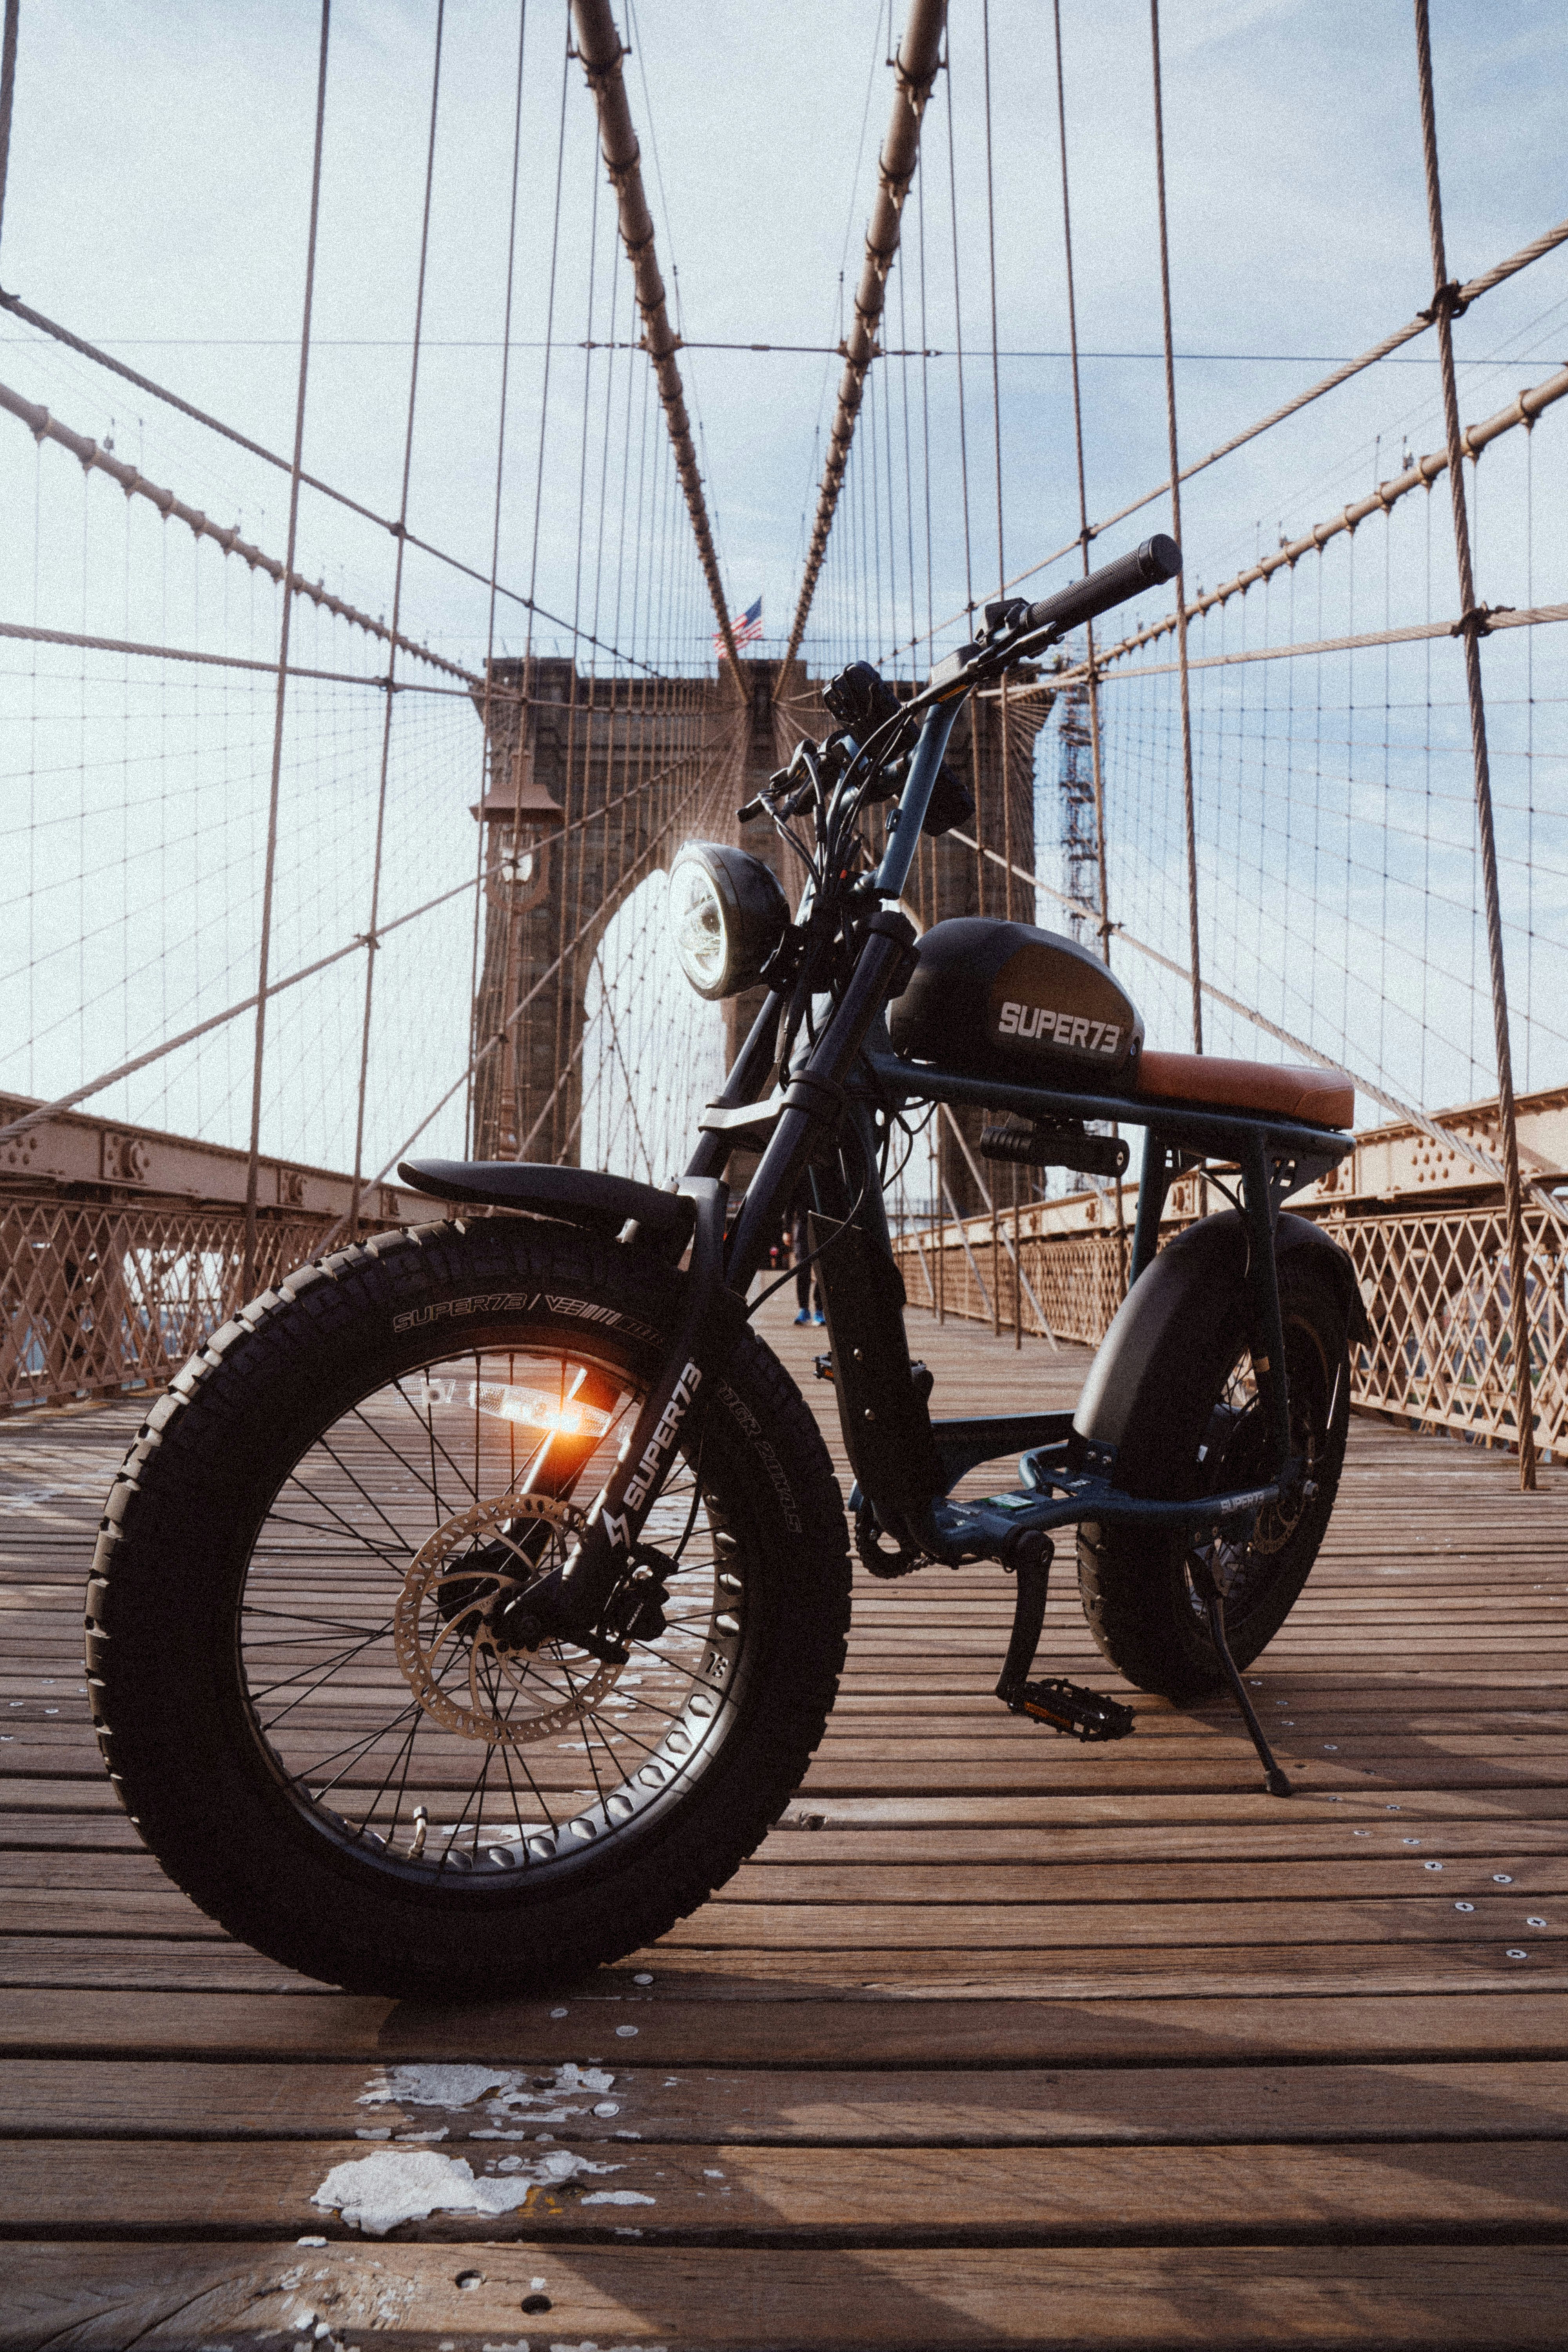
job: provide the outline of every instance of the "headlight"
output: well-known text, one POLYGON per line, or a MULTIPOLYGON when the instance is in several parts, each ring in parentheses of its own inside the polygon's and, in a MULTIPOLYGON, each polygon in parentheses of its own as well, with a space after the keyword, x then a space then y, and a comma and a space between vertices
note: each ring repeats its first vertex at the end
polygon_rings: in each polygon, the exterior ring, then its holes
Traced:
POLYGON ((676 952, 685 976, 700 995, 710 1001, 731 996, 754 984, 790 921, 789 907, 779 881, 762 860, 736 847, 695 841, 681 847, 670 869, 669 913, 676 952))

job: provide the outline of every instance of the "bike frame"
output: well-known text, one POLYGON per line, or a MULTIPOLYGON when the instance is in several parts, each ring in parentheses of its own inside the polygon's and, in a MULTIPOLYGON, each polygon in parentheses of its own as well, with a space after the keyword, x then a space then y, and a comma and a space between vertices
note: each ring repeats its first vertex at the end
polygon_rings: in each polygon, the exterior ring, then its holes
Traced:
MULTIPOLYGON (((871 1141, 871 1112, 940 1103, 1144 1127, 1150 1135, 1137 1205, 1131 1272, 1133 1285, 1154 1260, 1168 1184, 1178 1169, 1217 1157, 1239 1169, 1247 1241, 1247 1300, 1253 1359, 1268 1416, 1271 1464, 1264 1484, 1195 1499, 1135 1497, 1114 1484, 1114 1465, 1074 1439, 1074 1416, 1059 1412, 931 1422, 911 1378, 900 1316, 857 1378, 868 1401, 857 1416, 874 1428, 879 1403, 924 1425, 925 1475, 870 1496, 879 1519, 918 1554, 952 1562, 976 1557, 1019 1558, 1019 1539, 1084 1519, 1189 1531, 1243 1526, 1293 1490, 1303 1472, 1293 1456, 1274 1228, 1283 1200, 1343 1158, 1350 1138, 1272 1116, 996 1080, 901 1058, 888 1045, 883 1013, 909 974, 916 934, 899 907, 954 721, 974 682, 959 663, 941 667, 908 711, 925 711, 879 865, 846 892, 845 915, 858 922, 861 943, 848 981, 804 1059, 781 1075, 782 1093, 759 1099, 773 1072, 784 994, 770 993, 721 1093, 703 1118, 703 1138, 678 1190, 694 1203, 690 1288, 681 1328, 578 1548, 540 1601, 562 1624, 592 1625, 632 1558, 681 1425, 706 1381, 719 1375, 744 1315, 743 1301, 807 1166, 827 1162, 847 1133, 858 1134, 867 1172, 863 1196, 833 1229, 854 1232, 887 1270, 894 1266, 871 1141), (981 1462, 1019 1454, 1024 1489, 979 1502, 952 1503, 951 1487, 981 1462), (727 1234, 722 1172, 734 1147, 765 1139, 760 1161, 727 1234)), ((857 1421, 845 1414, 846 1434, 859 1481, 857 1421)), ((831 1240, 823 1256, 832 1322, 831 1240)))

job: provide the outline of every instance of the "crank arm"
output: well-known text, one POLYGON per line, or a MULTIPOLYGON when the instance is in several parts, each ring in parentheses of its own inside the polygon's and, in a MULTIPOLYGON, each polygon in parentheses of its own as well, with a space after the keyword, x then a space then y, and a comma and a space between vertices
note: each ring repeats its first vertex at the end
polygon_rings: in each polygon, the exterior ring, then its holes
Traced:
POLYGON ((522 1596, 531 1638, 580 1634, 596 1626, 616 1586, 637 1564, 642 1528, 669 1474, 678 1435, 697 1410, 706 1383, 721 1373, 744 1325, 744 1303, 722 1280, 728 1187, 715 1177, 684 1177, 676 1189, 694 1201, 696 1215, 685 1307, 666 1357, 607 1480, 589 1510, 587 1525, 565 1561, 522 1596))

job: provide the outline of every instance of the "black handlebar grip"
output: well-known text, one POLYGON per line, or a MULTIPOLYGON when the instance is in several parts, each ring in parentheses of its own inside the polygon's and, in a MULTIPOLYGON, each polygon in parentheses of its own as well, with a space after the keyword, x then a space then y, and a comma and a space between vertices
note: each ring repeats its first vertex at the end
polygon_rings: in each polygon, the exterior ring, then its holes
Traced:
POLYGON ((1060 592, 1030 605, 1023 625, 1030 632, 1049 627, 1061 635, 1151 587, 1176 577, 1182 570, 1182 554, 1175 541, 1166 534, 1157 534, 1130 553, 1097 569, 1060 592))

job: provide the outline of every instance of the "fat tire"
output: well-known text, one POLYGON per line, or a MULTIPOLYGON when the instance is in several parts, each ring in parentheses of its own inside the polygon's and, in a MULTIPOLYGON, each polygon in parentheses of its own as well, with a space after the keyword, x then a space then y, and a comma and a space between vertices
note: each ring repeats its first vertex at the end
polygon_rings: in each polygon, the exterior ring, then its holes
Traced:
POLYGON ((247 1700, 237 1633, 250 1550, 289 1468, 350 1399, 408 1353, 392 1326, 437 1318, 456 1348, 513 1344, 497 1295, 561 1293, 640 1332, 640 1376, 650 1375, 680 1309, 686 1277, 645 1253, 537 1221, 487 1217, 385 1234, 303 1268, 242 1311, 179 1374, 141 1428, 106 1503, 86 1601, 86 1659, 92 1711, 104 1763, 133 1823, 172 1879, 221 1927, 289 1968, 353 1990, 399 1998, 479 1999, 554 1989, 657 1939, 732 1874, 790 1801, 820 1739, 842 1669, 849 1610, 849 1569, 840 1493, 816 1426, 789 1374, 749 1328, 710 1392, 702 1433, 702 1488, 721 1491, 728 1524, 743 1531, 757 1641, 728 1735, 700 1778, 639 1837, 612 1837, 562 1885, 479 1885, 447 1873, 423 1888, 325 1836, 283 1788, 247 1700))
MULTIPOLYGON (((1089 1523, 1079 1526, 1077 1544, 1079 1592, 1086 1617, 1099 1648, 1133 1686, 1182 1702, 1198 1697, 1222 1684, 1223 1673, 1186 1574, 1188 1542, 1181 1534, 1089 1523)), ((1279 1281, 1294 1414, 1299 1374, 1320 1382, 1323 1403, 1311 1475, 1316 1485, 1270 1570, 1261 1575, 1242 1605, 1226 1607, 1226 1639, 1238 1667, 1252 1664, 1278 1632, 1304 1588, 1329 1523, 1342 1466, 1350 1411, 1347 1309, 1338 1284, 1309 1258, 1281 1265, 1279 1281)), ((1205 1332, 1184 1328, 1180 1363, 1124 1433, 1117 1458, 1117 1482, 1132 1495, 1185 1496, 1205 1491, 1198 1454, 1217 1398, 1244 1346, 1244 1309, 1239 1295, 1205 1332)))

